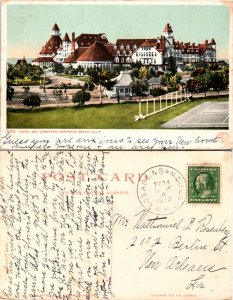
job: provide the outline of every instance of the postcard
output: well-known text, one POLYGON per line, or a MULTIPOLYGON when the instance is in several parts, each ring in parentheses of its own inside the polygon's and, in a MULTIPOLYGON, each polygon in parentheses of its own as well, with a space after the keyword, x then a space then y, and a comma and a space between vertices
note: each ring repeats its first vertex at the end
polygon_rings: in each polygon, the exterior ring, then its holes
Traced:
POLYGON ((19 149, 50 150, 169 150, 232 149, 232 85, 231 81, 232 67, 232 14, 231 1, 120 1, 36 1, 8 0, 1 3, 1 148, 9 150, 19 149))
POLYGON ((232 272, 232 151, 179 151, 175 153, 171 151, 108 151, 1 151, 0 190, 1 240, 0 249, 0 295, 2 299, 75 299, 158 300, 162 299, 219 300, 232 298, 231 280, 232 272))

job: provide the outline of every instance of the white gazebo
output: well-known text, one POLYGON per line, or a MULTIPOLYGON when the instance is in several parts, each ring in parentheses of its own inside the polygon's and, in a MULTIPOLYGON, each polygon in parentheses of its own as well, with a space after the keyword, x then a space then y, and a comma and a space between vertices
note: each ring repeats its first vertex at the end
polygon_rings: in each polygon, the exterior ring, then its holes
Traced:
POLYGON ((119 94, 119 96, 122 97, 132 96, 132 88, 131 86, 132 80, 130 72, 132 71, 121 71, 119 75, 115 78, 112 79, 112 81, 116 81, 116 83, 111 90, 107 90, 106 93, 106 94, 109 98, 113 98, 118 96, 118 92, 119 94))

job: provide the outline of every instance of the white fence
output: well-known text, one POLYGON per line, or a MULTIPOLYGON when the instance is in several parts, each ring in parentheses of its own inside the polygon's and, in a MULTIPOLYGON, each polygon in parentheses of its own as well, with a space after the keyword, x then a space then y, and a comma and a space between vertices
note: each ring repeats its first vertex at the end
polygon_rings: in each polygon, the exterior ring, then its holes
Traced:
POLYGON ((154 98, 142 100, 139 101, 139 114, 134 117, 135 121, 137 121, 141 119, 145 119, 147 117, 165 110, 187 101, 191 95, 189 92, 188 94, 186 90, 180 90, 182 91, 178 91, 166 94, 162 96, 159 96, 154 98))

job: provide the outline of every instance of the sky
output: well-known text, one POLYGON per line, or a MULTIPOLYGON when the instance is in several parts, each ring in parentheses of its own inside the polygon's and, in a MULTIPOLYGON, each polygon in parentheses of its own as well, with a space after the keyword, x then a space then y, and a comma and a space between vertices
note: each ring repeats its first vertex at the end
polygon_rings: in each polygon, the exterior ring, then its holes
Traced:
POLYGON ((115 43, 118 38, 155 38, 162 35, 164 26, 169 22, 172 27, 175 40, 186 42, 203 43, 206 39, 210 40, 214 38, 217 44, 217 59, 228 59, 229 51, 229 8, 221 5, 145 5, 132 2, 132 5, 108 4, 103 5, 83 4, 58 4, 54 5, 42 4, 31 5, 21 4, 8 4, 7 9, 7 54, 8 58, 20 58, 24 56, 30 58, 38 57, 38 54, 45 42, 49 39, 53 25, 57 23, 61 31, 61 38, 67 32, 71 38, 71 32, 75 32, 76 36, 82 33, 106 33, 109 42, 115 43))

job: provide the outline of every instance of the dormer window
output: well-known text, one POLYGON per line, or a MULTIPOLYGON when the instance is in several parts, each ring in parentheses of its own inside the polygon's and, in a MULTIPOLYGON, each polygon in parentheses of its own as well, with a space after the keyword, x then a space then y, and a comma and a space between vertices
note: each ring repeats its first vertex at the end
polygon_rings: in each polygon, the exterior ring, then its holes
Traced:
POLYGON ((124 46, 123 43, 120 47, 120 50, 124 50, 124 46))

